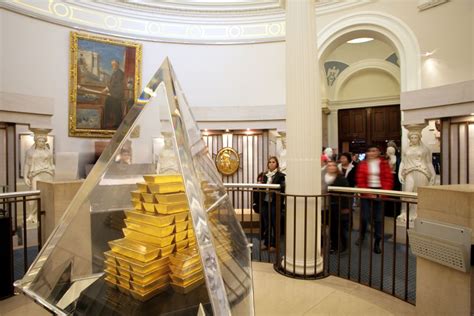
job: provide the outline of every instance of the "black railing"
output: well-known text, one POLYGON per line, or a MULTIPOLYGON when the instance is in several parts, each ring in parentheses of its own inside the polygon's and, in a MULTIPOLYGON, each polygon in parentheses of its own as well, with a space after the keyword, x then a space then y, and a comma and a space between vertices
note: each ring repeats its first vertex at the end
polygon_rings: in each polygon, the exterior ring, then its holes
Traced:
POLYGON ((25 274, 36 255, 42 247, 42 217, 44 213, 41 209, 40 191, 29 191, 25 192, 4 193, 0 194, 0 208, 9 218, 11 229, 10 240, 0 241, 12 245, 4 251, 9 251, 8 256, 14 259, 14 263, 10 267, 13 278, 17 279, 25 274), (28 223, 28 210, 33 210, 36 209, 35 225, 37 230, 37 243, 34 245, 29 245, 28 230, 28 226, 33 226, 28 223), (13 238, 17 236, 17 242, 13 244, 13 238))
MULTIPOLYGON (((397 220, 397 215, 403 210, 406 214, 406 218, 410 219, 410 215, 417 203, 417 193, 412 193, 393 191, 338 188, 330 188, 329 199, 353 199, 359 202, 355 213, 351 212, 347 213, 348 229, 348 238, 347 248, 341 247, 334 247, 334 253, 327 253, 327 268, 330 274, 346 278, 382 291, 410 303, 414 304, 416 300, 416 257, 410 253, 408 234, 409 220, 397 220), (362 234, 364 222, 364 216, 370 227, 366 233, 365 239, 362 234), (358 230, 353 229, 352 223, 358 224, 358 230)), ((341 243, 341 235, 345 233, 343 229, 343 220, 342 207, 336 209, 329 213, 328 224, 329 230, 336 229, 337 240, 341 243), (336 214, 337 225, 330 225, 335 213, 336 214)))
POLYGON ((252 260, 272 263, 276 271, 289 277, 307 279, 315 279, 333 275, 348 279, 374 288, 413 304, 416 298, 416 258, 409 252, 408 238, 409 221, 397 222, 397 216, 401 209, 406 209, 408 219, 410 211, 416 203, 416 194, 394 191, 353 189, 349 188, 332 188, 328 195, 301 195, 283 194, 274 188, 266 189, 264 184, 253 190, 252 185, 226 184, 232 200, 239 199, 240 203, 236 213, 252 246, 252 260), (253 196, 256 191, 261 197, 257 203, 261 211, 266 203, 266 209, 272 210, 268 196, 275 196, 274 213, 266 212, 258 214, 252 209, 253 196), (272 236, 261 231, 275 232, 274 247, 270 249, 272 236), (360 229, 366 221, 368 226, 364 237, 360 229), (362 204, 366 209, 361 213, 362 204), (262 222, 262 215, 267 217, 262 222), (348 208, 340 207, 349 204, 348 208))

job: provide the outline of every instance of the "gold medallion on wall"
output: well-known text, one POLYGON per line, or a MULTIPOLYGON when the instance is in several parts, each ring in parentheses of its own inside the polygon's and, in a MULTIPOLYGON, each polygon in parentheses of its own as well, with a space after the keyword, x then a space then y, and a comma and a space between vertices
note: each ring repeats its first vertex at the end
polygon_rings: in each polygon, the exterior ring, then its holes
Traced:
POLYGON ((229 176, 237 172, 240 166, 240 159, 239 155, 232 147, 226 147, 221 149, 218 153, 215 158, 215 163, 217 168, 220 173, 224 175, 229 176))

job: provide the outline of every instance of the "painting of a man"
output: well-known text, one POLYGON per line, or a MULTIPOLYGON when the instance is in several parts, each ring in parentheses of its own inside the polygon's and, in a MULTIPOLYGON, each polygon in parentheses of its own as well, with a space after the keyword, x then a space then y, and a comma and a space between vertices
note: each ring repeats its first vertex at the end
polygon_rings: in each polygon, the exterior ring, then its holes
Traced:
POLYGON ((71 32, 72 54, 71 70, 72 76, 70 108, 70 135, 96 137, 112 136, 135 101, 140 87, 140 78, 139 73, 141 58, 141 48, 140 44, 90 35, 71 32))
POLYGON ((105 100, 105 124, 105 128, 115 129, 119 126, 122 119, 122 109, 124 98, 124 84, 125 80, 124 72, 120 69, 120 65, 118 60, 112 59, 111 63, 112 69, 112 73, 106 87, 103 92, 108 94, 105 100))

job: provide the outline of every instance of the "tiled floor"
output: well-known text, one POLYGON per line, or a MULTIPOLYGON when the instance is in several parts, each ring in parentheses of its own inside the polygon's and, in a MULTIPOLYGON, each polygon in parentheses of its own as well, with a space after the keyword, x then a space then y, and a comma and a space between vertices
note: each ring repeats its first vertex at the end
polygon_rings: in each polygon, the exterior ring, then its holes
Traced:
MULTIPOLYGON (((297 280, 282 276, 274 271, 271 264, 253 262, 256 315, 338 315, 415 315, 415 307, 402 301, 362 285, 336 277, 330 277, 315 281, 297 280)), ((49 313, 24 296, 17 296, 0 302, 0 315, 11 316, 36 316, 49 315, 49 313)))

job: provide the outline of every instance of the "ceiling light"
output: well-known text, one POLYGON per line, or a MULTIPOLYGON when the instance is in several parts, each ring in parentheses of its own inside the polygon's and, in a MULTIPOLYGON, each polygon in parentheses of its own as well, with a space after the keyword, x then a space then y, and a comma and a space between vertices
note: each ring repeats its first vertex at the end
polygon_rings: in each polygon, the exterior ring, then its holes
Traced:
POLYGON ((437 49, 432 50, 434 51, 428 52, 428 51, 422 54, 420 55, 424 57, 429 57, 435 54, 437 50, 437 49))
POLYGON ((356 38, 348 41, 346 42, 352 44, 363 43, 368 42, 374 40, 374 38, 364 37, 360 37, 362 38, 356 38))

